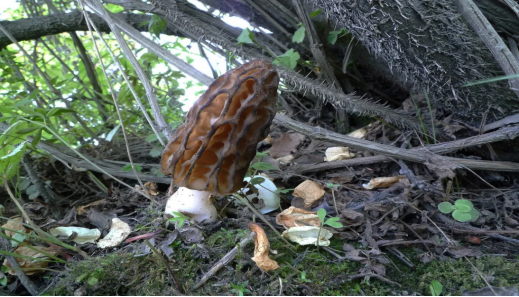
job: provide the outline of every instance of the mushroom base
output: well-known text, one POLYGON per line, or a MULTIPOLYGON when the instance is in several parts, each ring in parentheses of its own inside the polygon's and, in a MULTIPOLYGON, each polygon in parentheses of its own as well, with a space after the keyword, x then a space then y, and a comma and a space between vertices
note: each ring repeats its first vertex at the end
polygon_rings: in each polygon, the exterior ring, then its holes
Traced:
POLYGON ((193 221, 206 223, 215 222, 217 218, 217 211, 210 198, 210 192, 193 190, 181 186, 172 196, 170 196, 166 204, 165 211, 166 218, 177 217, 173 212, 178 212, 190 217, 193 221))

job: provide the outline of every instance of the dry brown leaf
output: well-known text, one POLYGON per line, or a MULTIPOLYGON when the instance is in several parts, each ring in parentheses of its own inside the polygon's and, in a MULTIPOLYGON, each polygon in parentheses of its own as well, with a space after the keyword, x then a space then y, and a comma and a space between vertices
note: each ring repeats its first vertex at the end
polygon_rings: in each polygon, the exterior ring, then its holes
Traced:
POLYGON ((86 212, 88 208, 95 206, 105 201, 105 199, 100 199, 102 200, 98 200, 83 206, 79 206, 77 210, 77 212, 80 216, 81 215, 86 212))
POLYGON ((270 155, 275 159, 289 155, 293 152, 295 152, 300 143, 305 139, 305 135, 298 133, 292 133, 290 134, 286 133, 282 133, 280 138, 271 140, 272 146, 270 150, 270 155))
POLYGON ((347 147, 331 147, 326 149, 324 161, 330 162, 334 161, 350 159, 354 157, 356 155, 354 154, 349 152, 349 148, 347 147))
POLYGON ((145 190, 146 190, 153 196, 157 196, 159 194, 157 190, 157 185, 153 182, 146 182, 144 185, 145 190))
POLYGON ((262 271, 270 271, 279 268, 278 263, 274 260, 270 259, 268 255, 269 253, 269 242, 265 232, 262 227, 254 223, 249 223, 248 225, 251 231, 256 233, 255 242, 255 246, 254 257, 250 259, 252 259, 262 271))
MULTIPOLYGON (((44 268, 48 266, 50 258, 42 253, 43 252, 48 254, 54 256, 60 251, 53 247, 33 246, 34 250, 26 246, 18 246, 14 252, 14 253, 28 257, 32 259, 27 258, 23 258, 15 257, 20 266, 23 270, 26 275, 31 275, 44 272, 44 268)), ((8 272, 8 273, 12 275, 16 275, 16 273, 11 267, 6 258, 3 265, 4 265, 11 269, 8 272)))
POLYGON ((293 194, 294 197, 302 197, 305 202, 305 207, 310 207, 314 202, 318 200, 324 196, 325 192, 319 184, 315 182, 310 180, 306 180, 295 188, 293 194))
POLYGON ((24 227, 22 223, 23 221, 22 217, 15 217, 17 218, 10 219, 6 224, 2 225, 2 228, 13 230, 14 231, 5 230, 5 234, 10 237, 13 237, 16 233, 15 231, 27 232, 26 228, 24 227))
POLYGON ((399 175, 401 176, 387 177, 381 177, 372 179, 369 183, 361 185, 366 189, 370 189, 383 188, 387 188, 389 187, 400 180, 405 178, 405 176, 399 175))
POLYGON ((322 224, 316 212, 313 212, 291 206, 287 209, 283 210, 281 213, 276 216, 276 223, 283 226, 287 229, 294 227, 303 226, 316 226, 318 227, 322 224))

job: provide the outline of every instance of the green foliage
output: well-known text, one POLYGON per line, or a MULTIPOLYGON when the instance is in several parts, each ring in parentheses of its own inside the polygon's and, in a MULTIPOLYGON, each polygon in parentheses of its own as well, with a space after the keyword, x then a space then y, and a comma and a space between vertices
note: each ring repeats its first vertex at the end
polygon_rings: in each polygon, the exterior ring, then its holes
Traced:
POLYGON ((2 286, 6 286, 7 284, 7 278, 6 274, 9 270, 9 268, 7 266, 3 265, 1 266, 0 279, 0 285, 2 286))
POLYGON ((479 218, 479 213, 473 206, 472 202, 468 200, 464 199, 458 199, 453 206, 450 202, 443 202, 438 205, 438 208, 442 213, 447 214, 452 213, 452 217, 456 220, 460 222, 464 222, 475 221, 479 218))
MULTIPOLYGON (((127 172, 132 170, 132 168, 131 164, 128 164, 124 166, 121 170, 125 172, 127 172)), ((142 172, 142 166, 137 164, 133 164, 135 168, 136 171, 138 172, 142 172)))
POLYGON ((310 17, 313 18, 322 12, 322 9, 317 9, 319 10, 316 10, 309 14, 310 17))
POLYGON ((273 63, 278 65, 282 65, 288 68, 293 69, 297 66, 297 62, 300 58, 300 57, 299 53, 294 51, 294 49, 291 49, 282 55, 281 55, 276 58, 273 63))
POLYGON ((232 290, 231 288, 231 292, 232 292, 239 295, 240 296, 244 296, 244 293, 250 293, 250 291, 251 290, 247 289, 248 282, 246 281, 245 283, 237 284, 231 284, 232 290))
POLYGON ((346 30, 344 29, 340 30, 338 30, 329 32, 329 34, 327 38, 328 42, 333 45, 334 44, 336 43, 339 37, 339 35, 343 35, 346 34, 346 30))
POLYGON ((441 283, 440 282, 436 280, 432 280, 430 285, 429 288, 430 292, 432 296, 440 296, 442 292, 443 287, 441 283))
POLYGON ((249 29, 248 28, 244 28, 241 34, 237 37, 238 44, 250 43, 254 43, 256 42, 255 39, 253 32, 249 29))
POLYGON ((326 220, 325 219, 327 213, 325 209, 322 208, 317 211, 317 214, 320 220, 321 220, 321 224, 322 226, 327 225, 334 228, 341 228, 344 226, 339 222, 337 222, 341 219, 338 217, 332 217, 326 220))
POLYGON ((255 162, 257 163, 253 163, 250 167, 257 170, 265 171, 274 170, 278 170, 277 168, 270 164, 265 162, 255 162))
POLYGON ((292 38, 292 42, 296 43, 300 43, 304 40, 306 32, 306 28, 301 24, 298 25, 301 26, 297 29, 292 38))
POLYGON ((177 229, 180 229, 186 221, 187 220, 189 220, 189 217, 179 212, 171 212, 176 216, 171 218, 167 221, 172 222, 177 222, 177 229))
POLYGON ((306 271, 303 271, 301 274, 300 278, 298 279, 302 282, 306 282, 308 283, 312 282, 312 281, 306 278, 306 271))
POLYGON ((167 20, 157 15, 152 15, 151 19, 152 20, 141 23, 141 26, 147 24, 149 33, 156 36, 158 38, 160 38, 160 34, 165 31, 167 24, 167 20))

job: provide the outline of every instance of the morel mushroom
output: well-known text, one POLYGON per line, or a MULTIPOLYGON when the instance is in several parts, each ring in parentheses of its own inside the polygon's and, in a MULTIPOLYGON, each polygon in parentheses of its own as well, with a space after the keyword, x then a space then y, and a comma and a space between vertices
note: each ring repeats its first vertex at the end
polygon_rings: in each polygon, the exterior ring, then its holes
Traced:
POLYGON ((196 221, 212 222, 216 220, 216 210, 210 199, 210 195, 227 195, 239 190, 243 185, 243 181, 250 163, 255 156, 257 144, 266 137, 275 114, 279 77, 276 71, 268 61, 253 61, 223 74, 211 84, 206 92, 196 101, 188 113, 186 121, 176 132, 162 153, 161 170, 164 174, 171 174, 173 179, 171 183, 180 187, 168 200, 165 212, 166 216, 173 216, 172 212, 179 212, 189 216, 196 221))

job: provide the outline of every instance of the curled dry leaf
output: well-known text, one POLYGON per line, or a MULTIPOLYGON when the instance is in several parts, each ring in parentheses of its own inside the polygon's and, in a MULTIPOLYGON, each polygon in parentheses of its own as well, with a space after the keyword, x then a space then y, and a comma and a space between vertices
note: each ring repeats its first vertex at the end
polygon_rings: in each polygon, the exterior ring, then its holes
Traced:
POLYGON ((309 211, 291 206, 276 216, 276 223, 283 226, 287 229, 294 227, 305 226, 309 225, 318 227, 322 224, 316 212, 309 211))
POLYGON ((11 238, 17 234, 15 231, 18 231, 26 233, 27 232, 25 227, 24 227, 22 223, 23 221, 22 217, 18 217, 11 219, 5 224, 1 226, 7 230, 4 230, 5 234, 11 238), (9 231, 12 230, 14 230, 13 231, 9 231))
POLYGON ((100 199, 102 200, 98 200, 83 206, 79 206, 77 210, 77 212, 80 216, 81 215, 86 212, 88 208, 95 206, 104 202, 106 200, 104 199, 100 199))
POLYGON ((348 136, 361 139, 362 138, 367 134, 368 130, 366 127, 365 127, 358 129, 346 135, 348 136))
POLYGON ((369 190, 371 189, 382 188, 387 188, 391 186, 395 183, 399 181, 400 179, 404 179, 406 177, 401 175, 402 176, 386 177, 381 177, 372 179, 369 183, 361 185, 365 188, 369 190))
POLYGON ((328 230, 323 227, 319 233, 320 227, 310 226, 302 226, 298 227, 293 227, 288 230, 285 230, 282 234, 282 236, 288 239, 301 245, 317 245, 317 238, 319 234, 319 246, 330 246, 330 241, 328 240, 332 237, 332 233, 328 230))
POLYGON ((293 194, 294 197, 302 197, 305 203, 305 207, 309 207, 315 202, 324 196, 325 192, 319 184, 313 181, 307 180, 295 187, 293 194))
POLYGON ((153 196, 157 196, 159 194, 157 190, 157 185, 153 182, 146 182, 144 185, 145 190, 151 194, 153 196))
POLYGON ((291 163, 295 158, 295 156, 291 154, 277 159, 276 160, 282 165, 287 165, 291 163))
POLYGON ((354 154, 349 152, 349 148, 347 147, 331 147, 326 149, 324 161, 330 162, 334 161, 350 159, 354 157, 355 156, 354 154))
POLYGON ((252 259, 262 271, 270 271, 279 268, 278 263, 274 260, 270 259, 268 255, 269 253, 269 248, 270 248, 268 239, 262 227, 254 223, 249 223, 248 225, 251 231, 256 233, 255 242, 255 246, 254 257, 250 259, 252 259))
MULTIPOLYGON (((25 274, 30 275, 43 272, 50 262, 50 258, 43 253, 54 256, 60 251, 55 248, 51 247, 36 246, 32 246, 33 249, 27 246, 18 246, 14 252, 14 253, 30 258, 20 258, 15 256, 18 263, 23 270, 25 274)), ((7 266, 10 270, 7 272, 12 275, 16 275, 15 271, 11 269, 11 267, 5 258, 3 265, 7 266)))
POLYGON ((100 248, 104 248, 117 246, 125 240, 131 232, 131 228, 128 224, 121 220, 117 218, 113 218, 111 228, 109 233, 102 239, 96 244, 100 248))

